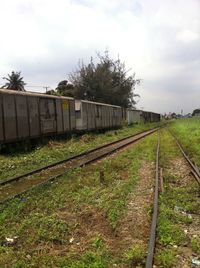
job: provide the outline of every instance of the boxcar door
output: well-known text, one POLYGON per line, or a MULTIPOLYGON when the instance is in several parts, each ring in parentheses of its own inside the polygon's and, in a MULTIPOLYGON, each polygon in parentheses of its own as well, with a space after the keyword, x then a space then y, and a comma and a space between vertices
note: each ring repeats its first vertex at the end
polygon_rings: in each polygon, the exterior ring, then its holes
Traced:
POLYGON ((16 105, 17 115, 18 133, 18 137, 20 138, 24 138, 29 137, 29 128, 28 113, 27 100, 26 96, 22 96, 18 95, 20 96, 16 96, 16 105))
POLYGON ((40 99, 40 115, 41 127, 41 131, 43 134, 50 133, 55 133, 56 131, 56 112, 55 99, 41 98, 40 99))
POLYGON ((3 117, 3 97, 4 96, 0 95, 0 142, 4 140, 4 132, 3 117))
POLYGON ((36 137, 40 135, 41 134, 40 131, 39 108, 39 101, 38 97, 29 96, 28 98, 27 96, 28 104, 29 117, 30 133, 30 137, 36 137))
POLYGON ((3 95, 3 105, 4 121, 4 125, 5 137, 6 141, 16 140, 18 139, 17 126, 17 118, 15 100, 15 95, 8 94, 4 94, 6 95, 3 95))

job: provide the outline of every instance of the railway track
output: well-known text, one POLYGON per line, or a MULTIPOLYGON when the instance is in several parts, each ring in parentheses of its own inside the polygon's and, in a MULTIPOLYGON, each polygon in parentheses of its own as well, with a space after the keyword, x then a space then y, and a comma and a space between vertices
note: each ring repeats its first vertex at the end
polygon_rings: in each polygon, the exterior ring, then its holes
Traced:
POLYGON ((172 135, 176 142, 176 143, 185 159, 189 165, 191 169, 191 172, 195 178, 199 186, 200 186, 200 173, 199 169, 196 164, 192 162, 186 152, 185 152, 183 147, 175 135, 170 131, 169 131, 171 135, 172 135))
MULTIPOLYGON (((159 189, 161 189, 162 188, 161 183, 161 168, 159 163, 160 155, 160 132, 158 132, 158 139, 156 157, 156 163, 155 178, 154 199, 153 208, 153 212, 151 226, 149 240, 147 255, 146 261, 145 268, 152 268, 154 263, 154 255, 156 244, 156 234, 157 222, 158 214, 159 206, 158 208, 159 194, 159 189)), ((182 154, 184 158, 190 166, 192 175, 193 175, 197 182, 200 188, 200 172, 198 168, 190 159, 187 154, 184 150, 183 147, 178 140, 174 134, 170 131, 169 132, 173 137, 176 142, 177 146, 182 154)))
POLYGON ((157 131, 159 129, 158 128, 138 133, 128 137, 119 140, 99 147, 85 152, 67 159, 52 164, 36 170, 31 171, 31 172, 7 179, 1 182, 0 183, 0 204, 4 203, 12 198, 17 197, 26 192, 30 190, 34 187, 45 184, 54 180, 64 175, 69 169, 74 168, 81 167, 96 161, 119 150, 157 131))

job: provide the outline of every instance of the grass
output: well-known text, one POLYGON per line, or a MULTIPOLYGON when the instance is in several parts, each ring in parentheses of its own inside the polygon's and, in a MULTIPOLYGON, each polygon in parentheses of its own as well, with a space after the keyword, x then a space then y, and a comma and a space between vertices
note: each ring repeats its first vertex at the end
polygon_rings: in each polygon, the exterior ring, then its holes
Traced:
POLYGON ((64 176, 58 180, 42 187, 38 187, 21 197, 10 201, 1 207, 0 220, 0 264, 4 267, 79 267, 89 267, 93 268, 110 267, 119 262, 122 267, 129 264, 131 256, 139 263, 143 257, 144 249, 134 248, 130 245, 123 249, 119 249, 120 240, 115 246, 115 232, 120 223, 120 219, 124 217, 130 193, 135 189, 139 179, 138 175, 141 161, 151 162, 155 160, 155 154, 157 139, 155 134, 134 145, 133 149, 126 150, 114 157, 107 158, 97 164, 71 170, 64 176), (6 245, 4 240, 17 236, 16 242, 12 245, 6 245), (100 176, 103 172, 105 181, 101 181, 100 176))
MULTIPOLYGON (((188 227, 193 224, 193 219, 189 213, 199 214, 200 210, 199 211, 200 205, 198 195, 198 189, 195 180, 191 180, 187 185, 181 181, 183 181, 183 177, 186 173, 176 172, 175 166, 172 170, 172 163, 173 163, 182 157, 176 145, 174 140, 166 130, 163 129, 161 139, 161 166, 164 167, 164 192, 160 195, 159 202, 159 206, 158 229, 157 227, 158 234, 157 249, 155 258, 156 260, 156 266, 166 268, 175 267, 177 261, 176 256, 182 254, 178 251, 182 247, 192 248, 193 252, 198 251, 198 246, 196 246, 196 242, 192 242, 192 238, 183 231, 192 227, 188 227)), ((180 166, 176 169, 179 170, 180 166)))
POLYGON ((183 119, 174 121, 170 124, 170 128, 176 135, 180 141, 186 151, 189 155, 192 161, 193 160, 200 168, 200 148, 199 144, 200 140, 200 118, 192 118, 188 119, 183 119))
POLYGON ((160 268, 169 268, 174 267, 175 263, 175 251, 171 249, 167 249, 169 248, 161 250, 160 250, 157 254, 156 258, 157 262, 158 263, 160 268))
POLYGON ((192 249, 194 252, 195 253, 199 256, 200 256, 200 238, 194 238, 194 240, 193 238, 191 242, 192 248, 192 249))
POLYGON ((32 170, 72 156, 82 152, 96 147, 136 133, 145 130, 158 126, 163 123, 154 123, 150 124, 143 124, 133 125, 129 127, 125 127, 121 129, 109 131, 105 132, 104 134, 90 133, 81 136, 69 138, 65 140, 51 140, 45 145, 39 145, 33 149, 29 151, 25 152, 15 151, 9 154, 0 154, 0 180, 27 172, 32 170))
POLYGON ((126 260, 131 261, 132 265, 132 266, 143 265, 144 263, 144 262, 146 255, 146 247, 145 249, 144 245, 141 245, 137 244, 139 245, 134 245, 129 249, 125 252, 124 256, 126 260))
POLYGON ((64 258, 62 259, 58 262, 59 266, 59 267, 68 268, 86 268, 84 267, 91 268, 102 268, 109 267, 107 258, 108 259, 107 255, 103 252, 97 252, 89 251, 85 253, 84 253, 80 259, 81 260, 76 260, 64 258))

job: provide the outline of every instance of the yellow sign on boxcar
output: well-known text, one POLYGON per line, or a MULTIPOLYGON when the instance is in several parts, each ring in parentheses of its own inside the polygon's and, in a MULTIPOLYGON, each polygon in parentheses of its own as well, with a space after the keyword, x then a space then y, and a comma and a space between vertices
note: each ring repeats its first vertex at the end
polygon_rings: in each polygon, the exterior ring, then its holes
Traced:
POLYGON ((62 100, 62 104, 63 110, 65 110, 69 109, 69 104, 68 100, 62 100))

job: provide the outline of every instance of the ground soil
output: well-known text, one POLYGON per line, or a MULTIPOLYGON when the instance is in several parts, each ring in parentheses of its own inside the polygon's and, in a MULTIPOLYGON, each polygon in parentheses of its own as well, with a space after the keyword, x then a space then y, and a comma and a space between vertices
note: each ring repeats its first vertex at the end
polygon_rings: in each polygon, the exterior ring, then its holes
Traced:
MULTIPOLYGON (((92 238, 100 236, 103 240, 108 250, 114 257, 119 256, 123 257, 121 253, 128 250, 132 246, 140 244, 147 248, 150 230, 151 220, 150 211, 153 203, 154 181, 154 176, 155 164, 142 161, 139 173, 139 179, 137 185, 129 196, 128 199, 128 205, 115 230, 111 227, 105 214, 97 208, 90 206, 81 207, 81 211, 72 213, 70 207, 63 209, 59 213, 59 217, 70 223, 71 226, 76 226, 71 234, 71 241, 67 247, 59 249, 57 253, 60 255, 65 255, 70 252, 78 255, 81 254, 91 246, 92 238)), ((127 266, 125 264, 121 265, 116 264, 118 267, 130 267, 130 264, 127 266)), ((124 174, 124 179, 127 179, 127 173, 124 174)), ((54 253, 55 255, 55 248, 54 253)))

